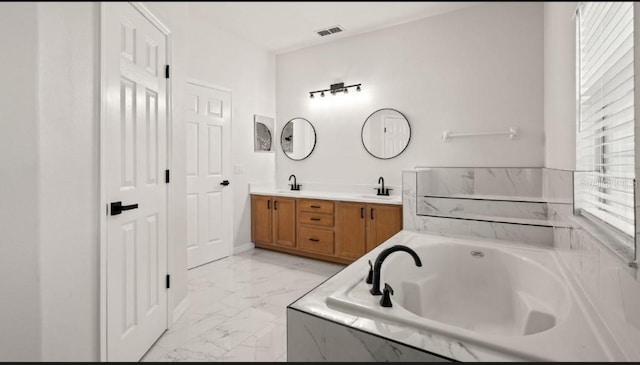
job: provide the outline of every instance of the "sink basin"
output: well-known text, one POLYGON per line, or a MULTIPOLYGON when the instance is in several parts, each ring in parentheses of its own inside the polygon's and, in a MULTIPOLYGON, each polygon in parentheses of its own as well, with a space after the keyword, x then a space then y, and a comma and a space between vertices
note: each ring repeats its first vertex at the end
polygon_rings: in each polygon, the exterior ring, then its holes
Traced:
POLYGON ((388 200, 394 198, 391 196, 381 196, 373 194, 364 194, 366 195, 361 195, 358 197, 370 199, 375 199, 388 200))

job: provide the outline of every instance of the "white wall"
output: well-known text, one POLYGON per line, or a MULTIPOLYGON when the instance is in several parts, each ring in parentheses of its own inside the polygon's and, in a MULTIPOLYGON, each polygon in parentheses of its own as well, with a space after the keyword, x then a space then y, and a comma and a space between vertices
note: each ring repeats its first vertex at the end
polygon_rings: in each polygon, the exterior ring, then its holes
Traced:
POLYGON ((40 210, 41 230, 40 253, 42 296, 42 358, 48 361, 98 361, 99 337, 99 229, 99 144, 99 5, 95 3, 45 3, 38 3, 39 41, 38 61, 40 120, 40 210))
POLYGON ((41 355, 39 274, 38 259, 39 222, 38 215, 38 186, 39 182, 38 161, 38 142, 37 57, 38 28, 37 23, 37 5, 33 3, 0 3, 0 44, 3 50, 0 55, 0 130, 0 278, 0 361, 39 361, 41 355))
POLYGON ((576 2, 544 2, 544 110, 545 142, 545 167, 570 170, 575 170, 575 130, 576 126, 575 65, 575 22, 571 19, 577 4, 576 2))
POLYGON ((284 186, 289 175, 295 172, 299 182, 347 183, 376 185, 379 175, 390 185, 401 185, 401 170, 419 165, 442 166, 474 166, 536 167, 544 165, 543 78, 543 5, 539 3, 490 3, 477 6, 277 56, 277 113, 278 137, 285 122, 294 117, 306 118, 314 124, 318 137, 316 149, 310 157, 301 162, 288 160, 277 146, 277 183, 284 186), (362 146, 360 136, 362 124, 370 113, 379 108, 396 108, 408 117, 412 130, 411 144, 402 155, 391 160, 379 160, 370 156, 362 146), (518 141, 511 141, 504 136, 454 140, 445 144, 441 142, 442 131, 448 129, 459 132, 508 130, 509 126, 518 126, 522 133, 518 141), (362 83, 362 92, 344 95, 309 98, 309 91, 328 88, 331 83, 342 81, 347 84, 362 83))
MULTIPOLYGON (((275 153, 254 153, 253 114, 275 117, 275 56, 266 50, 206 23, 193 16, 189 16, 187 41, 188 47, 188 73, 189 77, 210 83, 232 91, 232 136, 233 164, 244 168, 244 174, 236 174, 229 178, 234 190, 234 239, 236 247, 250 242, 250 228, 251 222, 248 183, 271 182, 275 179, 275 153)), ((279 141, 279 131, 274 137, 279 141)))

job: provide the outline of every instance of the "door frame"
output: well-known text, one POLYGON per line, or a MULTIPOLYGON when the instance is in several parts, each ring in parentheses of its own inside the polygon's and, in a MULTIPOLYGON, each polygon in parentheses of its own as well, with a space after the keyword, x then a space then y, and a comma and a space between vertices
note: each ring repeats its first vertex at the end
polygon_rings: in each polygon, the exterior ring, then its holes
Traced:
MULTIPOLYGON (((230 133, 233 139, 233 93, 231 89, 214 84, 209 82, 194 78, 187 77, 184 84, 190 84, 229 93, 230 107, 230 119, 229 123, 230 133)), ((230 191, 232 202, 230 209, 232 227, 231 228, 230 241, 227 245, 229 254, 227 255, 231 257, 234 253, 234 248, 235 234, 234 230, 235 222, 235 213, 233 201, 235 195, 234 191, 235 191, 233 183, 226 188, 230 191)), ((233 142, 230 147, 231 156, 229 156, 231 163, 230 167, 231 175, 234 176, 233 161, 233 142)))
MULTIPOLYGON (((100 219, 99 256, 100 265, 99 294, 100 318, 99 331, 100 361, 107 361, 107 254, 107 216, 102 209, 107 206, 106 191, 106 185, 103 180, 106 176, 105 161, 105 127, 107 111, 106 92, 106 40, 107 34, 106 30, 105 11, 106 7, 111 6, 108 2, 102 2, 100 6, 100 78, 99 155, 100 162, 99 179, 100 202, 98 207, 100 219)), ((153 14, 146 6, 139 2, 128 2, 135 9, 166 37, 166 63, 170 66, 172 53, 171 42, 171 31, 168 26, 153 14)), ((173 146, 173 107, 172 78, 168 78, 167 83, 166 107, 167 163, 167 168, 172 170, 173 146)), ((167 274, 171 274, 174 270, 174 260, 170 252, 174 251, 174 228, 173 216, 170 208, 174 201, 173 185, 169 184, 167 188, 167 274)), ((167 289, 167 329, 173 322, 173 314, 174 300, 171 289, 167 289)))

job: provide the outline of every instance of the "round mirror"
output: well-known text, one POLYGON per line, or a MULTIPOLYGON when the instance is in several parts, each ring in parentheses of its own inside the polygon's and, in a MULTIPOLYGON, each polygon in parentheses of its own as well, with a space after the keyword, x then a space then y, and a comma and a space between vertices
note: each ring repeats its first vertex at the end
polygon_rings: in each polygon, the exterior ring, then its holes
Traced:
POLYGON ((404 115, 395 109, 386 108, 375 111, 367 118, 363 125, 361 135, 363 145, 369 154, 380 159, 389 159, 400 155, 408 146, 411 136, 411 129, 408 121, 404 115))
POLYGON ((316 135, 314 127, 308 120, 301 118, 294 118, 287 122, 282 130, 281 139, 281 147, 286 156, 293 160, 302 160, 308 157, 314 150, 316 142, 316 135))

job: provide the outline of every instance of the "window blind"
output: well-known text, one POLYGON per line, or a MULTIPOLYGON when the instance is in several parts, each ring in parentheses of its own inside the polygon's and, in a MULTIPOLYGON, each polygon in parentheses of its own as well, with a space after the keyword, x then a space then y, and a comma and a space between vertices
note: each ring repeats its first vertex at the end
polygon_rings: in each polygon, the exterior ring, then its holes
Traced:
POLYGON ((576 209, 608 224, 628 235, 633 236, 635 231, 634 216, 634 67, 634 41, 633 2, 586 2, 579 5, 577 15, 577 42, 576 46, 577 64, 578 123, 576 146, 576 172, 575 201, 576 209))

